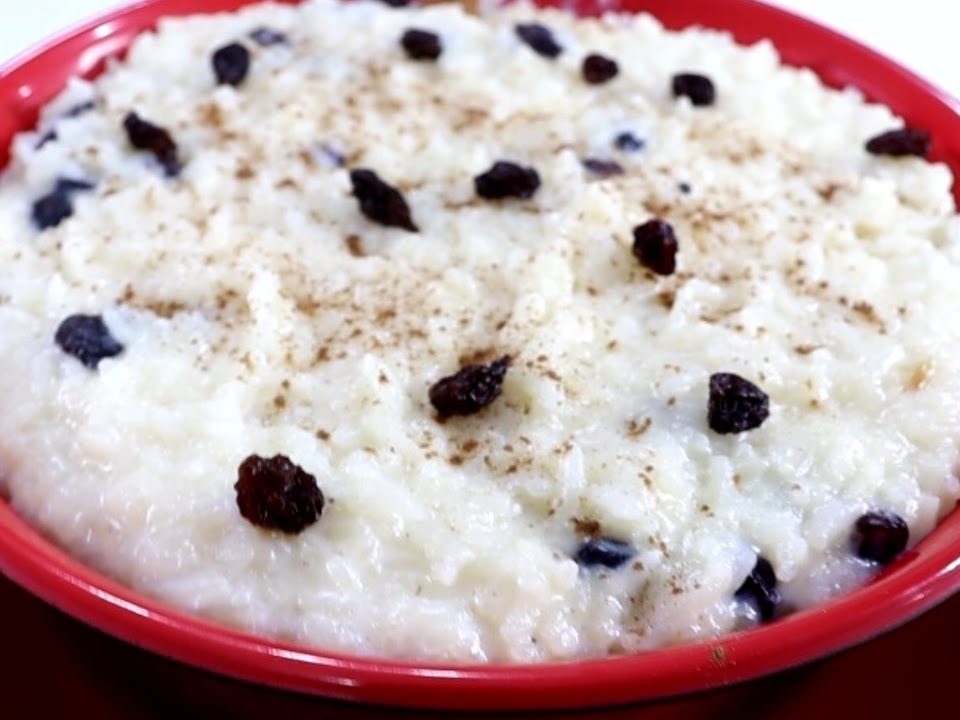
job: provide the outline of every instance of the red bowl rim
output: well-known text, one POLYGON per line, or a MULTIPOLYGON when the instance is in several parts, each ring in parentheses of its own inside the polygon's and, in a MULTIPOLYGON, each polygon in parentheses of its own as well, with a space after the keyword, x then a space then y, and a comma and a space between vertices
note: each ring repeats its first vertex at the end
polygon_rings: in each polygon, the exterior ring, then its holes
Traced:
MULTIPOLYGON (((797 613, 768 626, 708 641, 628 656, 538 665, 458 665, 359 657, 250 636, 174 610, 125 587, 73 559, 21 519, 6 500, 0 498, 0 572, 63 611, 119 638, 177 660, 233 677, 277 687, 341 698, 415 707, 478 709, 566 708, 605 705, 664 697, 728 684, 760 676, 818 658, 884 632, 940 602, 960 588, 960 509, 953 511, 934 532, 869 585, 816 608, 797 613)), ((673 29, 694 24, 731 30, 741 43, 771 36, 787 62, 812 66, 829 85, 846 85, 853 79, 869 98, 882 99, 911 122, 934 130, 933 159, 945 161, 960 178, 960 103, 890 60, 836 32, 788 12, 751 0, 675 2, 671 0, 625 0, 622 7, 643 6, 673 29)), ((238 7, 252 0, 142 0, 100 15, 50 39, 0 67, 0 98, 22 121, 53 93, 49 88, 31 100, 29 110, 19 106, 31 93, 21 91, 44 65, 73 57, 88 42, 147 28, 160 16, 238 7)), ((586 0, 587 12, 597 9, 593 0, 586 0)))

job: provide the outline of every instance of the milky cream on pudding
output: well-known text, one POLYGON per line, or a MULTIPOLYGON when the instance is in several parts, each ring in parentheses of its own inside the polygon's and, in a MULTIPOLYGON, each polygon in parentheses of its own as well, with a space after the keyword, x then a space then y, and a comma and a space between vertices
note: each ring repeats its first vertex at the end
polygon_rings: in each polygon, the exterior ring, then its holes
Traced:
POLYGON ((932 529, 960 497, 955 469, 960 408, 960 232, 946 167, 925 160, 931 138, 855 92, 827 90, 811 72, 783 67, 769 42, 743 48, 713 31, 667 32, 647 14, 586 20, 521 4, 475 17, 452 5, 418 8, 313 0, 300 6, 258 5, 236 13, 165 20, 93 83, 76 80, 44 110, 37 130, 18 135, 0 185, 1 483, 17 511, 84 562, 177 608, 263 635, 353 653, 446 660, 534 662, 630 652, 708 638, 806 608, 863 583, 932 529))

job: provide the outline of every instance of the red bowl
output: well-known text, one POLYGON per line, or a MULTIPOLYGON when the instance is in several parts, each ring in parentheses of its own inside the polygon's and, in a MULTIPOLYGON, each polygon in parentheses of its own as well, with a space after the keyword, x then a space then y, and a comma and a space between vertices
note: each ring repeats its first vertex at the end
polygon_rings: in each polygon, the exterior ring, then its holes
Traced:
MULTIPOLYGON (((0 571, 65 612, 132 643, 186 663, 257 683, 334 697, 407 706, 476 709, 583 707, 637 701, 700 690, 753 678, 818 658, 886 631, 942 601, 960 587, 960 509, 956 510, 929 536, 866 587, 818 607, 795 614, 770 625, 711 641, 618 658, 528 666, 488 665, 443 665, 356 657, 249 636, 180 613, 137 594, 72 559, 17 516, 8 503, 0 499, 0 571)), ((622 0, 618 7, 628 11, 649 10, 671 29, 697 25, 728 30, 743 44, 769 37, 789 64, 812 68, 830 86, 856 85, 870 98, 888 104, 911 124, 930 130, 934 137, 932 158, 946 163, 960 177, 960 104, 897 64, 840 35, 804 19, 751 0, 622 0)), ((72 29, 0 68, 0 163, 4 163, 13 134, 33 126, 39 108, 56 94, 72 75, 92 76, 101 70, 106 58, 122 53, 136 35, 152 27, 160 16, 235 9, 253 0, 142 0, 72 29)), ((594 14, 610 0, 585 0, 571 3, 583 14, 594 14)))

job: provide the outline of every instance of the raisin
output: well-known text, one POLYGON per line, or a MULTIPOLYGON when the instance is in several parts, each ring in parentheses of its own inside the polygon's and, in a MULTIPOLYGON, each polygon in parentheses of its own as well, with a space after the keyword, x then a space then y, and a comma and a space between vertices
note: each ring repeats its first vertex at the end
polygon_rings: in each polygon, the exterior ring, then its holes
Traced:
POLYGON ((512 162, 504 161, 497 161, 490 169, 474 178, 476 193, 480 196, 487 199, 499 199, 510 198, 527 199, 531 198, 540 186, 540 179, 536 170, 531 167, 525 167, 512 162))
POLYGON ((715 102, 716 92, 713 82, 707 76, 691 73, 681 73, 674 76, 672 80, 672 92, 675 97, 687 97, 694 106, 709 106, 715 102))
POLYGON ((41 136, 34 147, 35 150, 39 150, 51 142, 53 142, 59 139, 58 132, 52 128, 41 136))
POLYGON ((61 222, 71 216, 73 212, 72 204, 69 197, 66 193, 59 193, 55 191, 41 197, 34 202, 32 208, 32 219, 35 226, 41 230, 58 226, 61 222))
POLYGON ((872 511, 863 515, 856 521, 852 538, 852 543, 857 556, 862 559, 884 565, 889 563, 905 549, 909 539, 909 528, 904 519, 890 511, 872 511))
POLYGON ((671 224, 659 219, 653 219, 633 229, 634 242, 632 248, 633 253, 642 266, 660 275, 670 275, 674 273, 676 268, 676 257, 678 250, 678 243, 671 224))
POLYGON ((584 60, 582 64, 582 74, 585 81, 590 84, 602 84, 607 82, 616 76, 619 72, 618 64, 614 60, 598 54, 590 54, 584 60))
POLYGON ((678 185, 678 189, 681 193, 686 194, 690 194, 692 191, 692 186, 687 182, 680 182, 678 185))
POLYGON ((401 37, 401 45, 410 59, 418 60, 436 60, 442 52, 442 45, 439 36, 435 33, 419 29, 407 29, 401 37))
POLYGON ((69 194, 75 192, 94 190, 95 185, 88 181, 61 177, 56 180, 54 192, 69 194))
POLYGON ((100 315, 75 314, 68 317, 61 322, 54 336, 55 342, 64 352, 77 358, 86 367, 96 369, 102 359, 116 356, 123 352, 124 346, 113 337, 100 315))
POLYGON ((346 158, 344 154, 327 144, 320 144, 319 150, 327 162, 334 167, 344 167, 346 158))
POLYGON ((576 562, 582 567, 591 567, 600 566, 612 569, 617 569, 635 556, 636 552, 632 545, 623 541, 607 538, 591 538, 584 541, 577 550, 575 557, 576 562))
POLYGON ((285 44, 289 42, 288 38, 284 33, 268 27, 262 26, 251 31, 248 35, 255 43, 263 47, 285 44))
POLYGON ((379 224, 389 227, 398 227, 411 232, 419 232, 418 228, 412 220, 409 206, 401 193, 393 187, 381 180, 376 173, 368 169, 355 169, 350 172, 353 194, 357 198, 361 212, 369 219, 379 224))
POLYGON ((247 76, 250 68, 250 54, 246 47, 239 43, 232 43, 218 49, 213 53, 211 61, 218 84, 227 84, 233 86, 239 86, 247 76))
POLYGON ((135 112, 131 112, 125 117, 123 124, 131 145, 137 149, 150 152, 162 166, 168 176, 177 176, 182 169, 182 165, 179 159, 177 146, 168 131, 139 117, 135 112))
POLYGON ((865 148, 870 154, 896 157, 915 156, 924 157, 929 153, 931 145, 931 135, 925 131, 912 128, 903 128, 882 133, 867 141, 865 148))
POLYGON ((379 0, 384 4, 390 7, 395 8, 400 8, 405 7, 411 4, 412 0, 379 0))
MULTIPOLYGON (((65 111, 61 117, 69 119, 77 117, 95 108, 96 104, 92 99, 74 106, 65 111)), ((50 129, 40 137, 35 147, 37 151, 49 143, 59 139, 58 132, 54 129, 50 129)))
POLYGON ((34 202, 32 209, 32 218, 36 227, 41 230, 57 226, 64 220, 74 214, 70 195, 75 192, 93 189, 94 185, 87 181, 68 178, 58 178, 52 191, 34 202))
POLYGON ((543 25, 535 23, 522 23, 515 26, 516 35, 533 50, 540 55, 549 58, 555 58, 563 52, 563 48, 556 40, 551 30, 543 25))
POLYGON ((442 418, 453 416, 464 416, 474 414, 492 403, 500 396, 505 375, 512 361, 510 356, 504 356, 488 365, 476 364, 465 365, 453 375, 442 378, 429 389, 430 402, 442 418))
POLYGON ((585 168, 592 173, 600 177, 608 177, 623 174, 624 170, 620 164, 614 161, 594 158, 585 158, 582 163, 585 168))
POLYGON ((760 426, 769 416, 769 396, 751 382, 735 374, 729 373, 715 373, 709 379, 708 424, 713 431, 723 434, 737 433, 751 430, 760 426))
POLYGON ((325 504, 324 496, 317 484, 315 477, 283 455, 266 458, 254 454, 246 458, 239 466, 238 479, 235 485, 237 503, 241 516, 256 526, 291 534, 297 534, 317 521, 321 515, 325 504))
POLYGON ((73 106, 66 111, 63 115, 64 118, 75 118, 95 108, 97 103, 93 100, 89 100, 73 106))
POLYGON ((750 604, 756 609, 761 622, 768 622, 773 619, 777 607, 781 599, 780 593, 777 587, 778 582, 773 568, 769 561, 762 557, 758 556, 754 567, 734 595, 736 599, 750 604))
POLYGON ((629 131, 625 131, 616 136, 613 143, 616 148, 624 152, 640 152, 645 146, 645 142, 629 131))

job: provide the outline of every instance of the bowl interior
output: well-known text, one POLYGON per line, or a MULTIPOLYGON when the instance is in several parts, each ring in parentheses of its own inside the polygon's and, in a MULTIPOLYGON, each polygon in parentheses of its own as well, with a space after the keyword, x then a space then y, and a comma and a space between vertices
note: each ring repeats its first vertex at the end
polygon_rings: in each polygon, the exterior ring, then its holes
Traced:
MULTIPOLYGON (((953 511, 930 536, 896 562, 868 586, 812 610, 797 613, 768 626, 702 643, 616 658, 535 666, 445 665, 353 657, 249 636, 170 610, 123 587, 72 559, 20 519, 6 500, 0 498, 0 570, 57 607, 108 632, 165 655, 215 671, 256 682, 331 696, 402 705, 481 709, 567 707, 619 703, 688 692, 755 677, 827 654, 895 626, 947 597, 960 586, 960 511, 953 511)), ((788 64, 812 68, 831 87, 856 86, 869 98, 889 105, 911 124, 930 130, 935 138, 931 158, 948 164, 956 177, 960 177, 960 104, 889 60, 844 37, 801 18, 751 0, 583 0, 540 4, 565 6, 588 16, 606 8, 652 12, 670 29, 694 25, 729 30, 741 44, 771 38, 788 64)), ((12 136, 35 125, 38 111, 75 75, 91 77, 102 71, 108 58, 121 55, 136 35, 154 27, 159 16, 237 9, 253 0, 143 0, 76 27, 0 68, 0 165, 5 164, 12 136)), ((954 194, 960 201, 960 187, 955 181, 954 194)))

